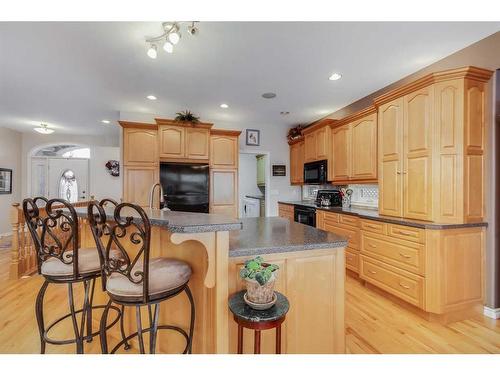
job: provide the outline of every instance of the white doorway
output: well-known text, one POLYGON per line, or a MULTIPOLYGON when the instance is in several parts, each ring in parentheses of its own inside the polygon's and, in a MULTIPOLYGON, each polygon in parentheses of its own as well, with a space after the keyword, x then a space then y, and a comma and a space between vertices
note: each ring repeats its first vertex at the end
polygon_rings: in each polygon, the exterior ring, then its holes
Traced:
POLYGON ((30 197, 43 196, 50 199, 55 198, 61 198, 73 202, 88 200, 90 198, 89 189, 89 172, 90 148, 73 145, 56 145, 41 148, 33 152, 31 156, 31 177, 29 185, 30 191, 30 197))
POLYGON ((239 194, 239 217, 247 217, 270 216, 269 194, 270 190, 270 163, 269 152, 246 150, 241 150, 239 158, 239 174, 238 178, 239 194))

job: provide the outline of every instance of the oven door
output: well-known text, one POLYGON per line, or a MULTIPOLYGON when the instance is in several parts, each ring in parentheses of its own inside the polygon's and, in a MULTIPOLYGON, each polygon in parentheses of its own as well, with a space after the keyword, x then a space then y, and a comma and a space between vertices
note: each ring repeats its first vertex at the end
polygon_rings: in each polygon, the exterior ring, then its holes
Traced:
POLYGON ((327 182, 327 162, 325 159, 324 161, 314 162, 304 164, 304 183, 309 184, 323 184, 327 182))
POLYGON ((305 207, 295 206, 294 211, 294 221, 298 223, 315 227, 316 225, 316 216, 315 209, 305 207))

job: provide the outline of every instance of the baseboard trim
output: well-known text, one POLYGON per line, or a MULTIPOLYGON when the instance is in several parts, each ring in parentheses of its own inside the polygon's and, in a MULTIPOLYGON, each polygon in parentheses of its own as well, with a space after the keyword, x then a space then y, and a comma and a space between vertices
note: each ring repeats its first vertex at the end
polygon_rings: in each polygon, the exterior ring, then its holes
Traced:
POLYGON ((483 313, 486 316, 493 319, 500 319, 500 308, 491 308, 487 306, 484 306, 483 313))

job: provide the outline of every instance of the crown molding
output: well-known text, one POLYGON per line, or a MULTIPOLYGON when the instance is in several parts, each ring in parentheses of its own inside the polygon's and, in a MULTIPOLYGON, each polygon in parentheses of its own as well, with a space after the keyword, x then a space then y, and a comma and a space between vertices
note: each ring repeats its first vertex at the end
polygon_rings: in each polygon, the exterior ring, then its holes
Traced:
POLYGON ((213 127, 213 123, 209 123, 197 122, 196 123, 188 122, 177 121, 173 119, 169 119, 155 118, 155 121, 157 125, 169 125, 186 127, 190 127, 205 128, 210 129, 213 127))
POLYGON ((241 131, 234 130, 216 129, 211 129, 210 132, 211 135, 231 136, 235 136, 237 137, 243 132, 241 131))
POLYGON ((332 119, 328 118, 324 118, 324 119, 319 120, 307 126, 306 128, 302 129, 302 134, 307 134, 326 126, 333 126, 339 121, 332 119))
POLYGON ((405 95, 438 82, 456 79, 469 79, 481 82, 487 82, 493 74, 493 71, 472 66, 467 66, 461 68, 453 69, 429 74, 421 78, 409 83, 392 90, 380 96, 376 97, 373 101, 375 106, 377 107, 405 95))
POLYGON ((121 121, 118 121, 119 125, 123 128, 131 128, 144 129, 157 130, 158 128, 159 127, 155 124, 145 123, 139 122, 123 121, 119 120, 121 121))
POLYGON ((355 121, 377 112, 377 109, 375 105, 370 105, 370 106, 343 118, 332 124, 331 127, 338 127, 355 121))

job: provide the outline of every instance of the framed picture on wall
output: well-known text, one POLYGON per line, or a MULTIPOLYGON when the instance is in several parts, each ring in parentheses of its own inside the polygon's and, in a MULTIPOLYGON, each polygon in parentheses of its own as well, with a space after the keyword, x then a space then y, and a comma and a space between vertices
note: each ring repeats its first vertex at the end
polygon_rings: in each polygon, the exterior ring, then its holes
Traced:
POLYGON ((12 169, 10 169, 0 168, 0 194, 12 194, 12 169))
POLYGON ((259 146, 260 144, 260 130, 252 129, 246 129, 246 145, 255 146, 259 146))

